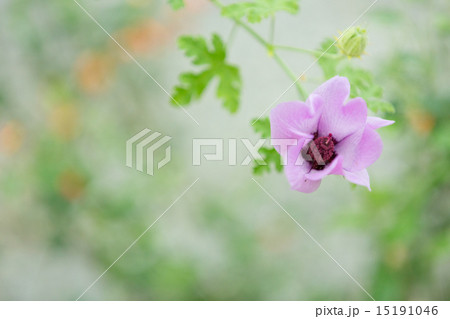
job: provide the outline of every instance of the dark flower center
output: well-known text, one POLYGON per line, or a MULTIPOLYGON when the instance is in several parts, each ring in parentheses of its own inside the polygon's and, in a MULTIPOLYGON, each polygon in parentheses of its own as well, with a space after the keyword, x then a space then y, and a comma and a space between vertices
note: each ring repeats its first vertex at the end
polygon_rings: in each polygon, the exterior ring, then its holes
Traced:
POLYGON ((327 164, 329 164, 336 156, 335 149, 335 145, 337 142, 333 137, 331 133, 327 136, 318 137, 318 133, 314 133, 314 138, 302 151, 303 158, 307 161, 311 163, 312 169, 319 170, 323 170, 327 164))

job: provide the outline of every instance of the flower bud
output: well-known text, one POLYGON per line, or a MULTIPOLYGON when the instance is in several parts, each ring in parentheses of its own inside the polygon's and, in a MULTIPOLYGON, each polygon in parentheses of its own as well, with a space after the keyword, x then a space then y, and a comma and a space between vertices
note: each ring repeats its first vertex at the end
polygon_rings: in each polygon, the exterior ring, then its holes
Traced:
POLYGON ((367 34, 365 29, 358 27, 352 27, 344 32, 337 41, 337 45, 343 54, 349 57, 359 57, 363 54, 367 44, 368 39, 367 38, 367 34))

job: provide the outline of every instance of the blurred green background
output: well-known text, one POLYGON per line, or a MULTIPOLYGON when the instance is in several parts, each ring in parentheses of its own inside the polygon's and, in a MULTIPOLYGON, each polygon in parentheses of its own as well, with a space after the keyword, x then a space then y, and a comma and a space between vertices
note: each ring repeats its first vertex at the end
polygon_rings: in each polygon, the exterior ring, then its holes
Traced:
MULTIPOLYGON (((191 165, 191 138, 196 137, 257 137, 248 124, 292 83, 263 50, 244 32, 238 32, 232 44, 229 59, 240 67, 244 85, 240 111, 232 116, 222 109, 212 90, 189 110, 200 123, 199 127, 181 110, 170 106, 168 96, 118 48, 106 34, 72 1, 0 0, 0 300, 74 300, 199 176, 199 181, 81 298, 90 300, 368 300, 368 296, 251 180, 251 168, 211 162, 196 168, 191 165), (172 161, 152 177, 125 167, 125 141, 145 127, 172 136, 172 161)), ((284 175, 274 173, 256 178, 377 300, 450 300, 450 291, 450 29, 450 4, 447 0, 379 1, 359 23, 369 31, 368 53, 357 64, 371 69, 398 111, 385 117, 396 120, 396 125, 380 130, 386 147, 380 160, 370 168, 372 193, 361 187, 353 188, 337 176, 327 178, 316 193, 309 195, 291 191, 284 175)), ((174 13, 163 0, 78 0, 169 92, 176 83, 178 74, 189 67, 189 62, 176 47, 177 35, 219 33, 226 39, 233 25, 205 0, 186 0, 188 7, 174 13)), ((312 48, 349 25, 372 1, 348 0, 301 0, 301 13, 296 16, 280 14, 277 22, 276 43, 312 48)), ((283 56, 300 75, 313 59, 286 52, 283 56)), ((316 67, 307 73, 305 85, 309 92, 320 83, 320 70, 316 67)), ((282 97, 281 102, 296 98, 294 88, 282 97)), ((262 23, 256 29, 267 34, 268 24, 262 23)))

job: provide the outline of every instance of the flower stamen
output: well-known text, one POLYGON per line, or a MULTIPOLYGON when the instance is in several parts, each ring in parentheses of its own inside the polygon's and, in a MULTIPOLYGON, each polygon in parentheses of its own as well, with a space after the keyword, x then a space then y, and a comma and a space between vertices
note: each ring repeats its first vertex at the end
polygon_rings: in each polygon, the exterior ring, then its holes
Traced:
POLYGON ((331 133, 327 136, 318 137, 318 133, 314 133, 314 138, 305 148, 302 152, 302 154, 305 160, 311 163, 312 169, 319 170, 323 170, 336 156, 334 147, 337 142, 333 137, 331 133))

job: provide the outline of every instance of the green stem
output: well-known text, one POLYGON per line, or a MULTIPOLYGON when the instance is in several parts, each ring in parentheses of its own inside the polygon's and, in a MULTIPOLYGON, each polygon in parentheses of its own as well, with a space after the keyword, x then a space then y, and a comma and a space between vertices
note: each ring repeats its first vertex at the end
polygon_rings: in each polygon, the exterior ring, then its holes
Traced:
MULTIPOLYGON (((299 80, 282 59, 276 54, 274 50, 274 46, 269 43, 265 40, 255 31, 249 26, 243 22, 239 19, 233 17, 233 20, 236 24, 244 29, 251 35, 263 46, 271 53, 274 59, 287 74, 294 82, 300 96, 305 101, 307 97, 307 94, 298 81, 299 80)), ((225 6, 218 0, 211 0, 212 3, 216 5, 221 9, 225 6)))
POLYGON ((273 56, 275 60, 283 69, 289 76, 292 80, 293 80, 298 92, 303 100, 306 100, 308 95, 299 82, 300 78, 295 75, 287 65, 281 58, 279 55, 274 52, 273 51, 273 56))
POLYGON ((264 40, 259 34, 246 24, 240 20, 238 19, 233 19, 237 25, 241 26, 243 28, 248 32, 261 44, 268 49, 269 47, 269 43, 264 40))
POLYGON ((272 46, 274 42, 274 38, 275 22, 275 17, 276 16, 272 15, 270 23, 270 27, 269 42, 272 46))
POLYGON ((227 47, 229 47, 231 44, 234 38, 236 33, 237 25, 238 24, 234 23, 230 32, 228 38, 226 42, 227 47))
POLYGON ((314 50, 310 50, 296 47, 279 45, 275 45, 272 47, 279 49, 281 49, 293 51, 310 54, 317 57, 321 56, 324 57, 328 58, 337 59, 341 57, 341 55, 337 54, 332 54, 324 52, 314 50))

